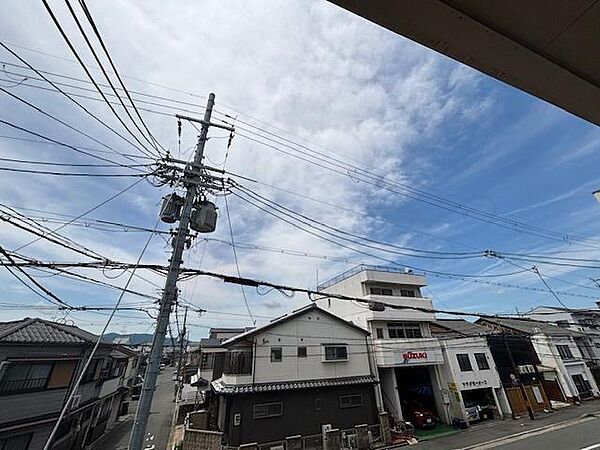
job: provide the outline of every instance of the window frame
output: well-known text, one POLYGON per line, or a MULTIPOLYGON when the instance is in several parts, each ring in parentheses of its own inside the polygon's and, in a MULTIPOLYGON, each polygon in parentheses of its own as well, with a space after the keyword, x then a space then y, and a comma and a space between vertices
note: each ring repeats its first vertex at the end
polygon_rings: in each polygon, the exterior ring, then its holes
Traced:
POLYGON ((379 327, 377 327, 376 330, 376 338, 379 339, 384 339, 384 333, 383 328, 379 327))
POLYGON ((563 360, 570 360, 575 359, 570 347, 568 344, 558 344, 556 345, 560 358, 563 360))
POLYGON ((307 358, 307 347, 305 346, 298 346, 297 349, 297 357, 300 358, 307 358))
POLYGON ((459 366, 460 371, 463 372, 473 372, 473 367, 468 353, 457 353, 456 356, 457 362, 459 366), (466 366, 463 367, 463 364, 461 363, 461 357, 466 357, 462 361, 468 363, 468 367, 466 366))
POLYGON ((340 408, 344 409, 351 408, 360 407, 364 406, 364 397, 362 393, 356 393, 354 394, 343 394, 339 396, 339 404, 340 408), (353 398, 359 398, 361 402, 357 403, 353 403, 351 400, 346 404, 344 404, 344 399, 352 399, 353 398))
POLYGON ((478 370, 491 370, 489 362, 486 353, 482 353, 480 352, 478 353, 474 353, 474 357, 478 368, 478 370), (481 363, 485 363, 483 364, 483 368, 481 363))
POLYGON ((323 344, 323 362, 341 362, 348 361, 349 357, 348 356, 348 348, 347 344, 341 344, 323 344), (340 357, 336 356, 332 358, 328 357, 328 348, 333 348, 338 349, 343 348, 344 357, 340 357))
POLYGON ((271 402, 269 403, 260 403, 252 405, 252 416, 253 420, 258 420, 263 419, 283 416, 283 402, 271 402), (279 413, 269 412, 269 407, 274 405, 279 405, 279 413), (257 415, 256 411, 257 407, 265 407, 266 409, 265 413, 257 415))
POLYGON ((283 351, 282 347, 278 346, 280 347, 271 347, 270 350, 270 361, 273 362, 282 362, 283 360, 283 351), (278 359, 274 356, 278 351, 279 353, 279 357, 278 359))
POLYGON ((393 296, 393 289, 374 286, 369 286, 369 294, 372 295, 389 296, 393 296))
POLYGON ((390 339, 418 339, 423 338, 423 333, 421 327, 420 322, 387 322, 386 324, 388 335, 390 339))
POLYGON ((416 298, 417 296, 415 290, 407 289, 400 289, 400 295, 401 297, 410 298, 416 298))
POLYGON ((39 392, 57 389, 65 389, 65 387, 47 388, 52 375, 56 361, 48 360, 17 360, 15 361, 7 361, 7 365, 0 374, 0 397, 5 396, 15 395, 39 392), (32 368, 31 366, 35 366, 38 365, 46 365, 50 367, 44 383, 35 387, 15 389, 3 389, 4 383, 13 382, 25 382, 28 380, 41 380, 44 378, 29 378, 32 368), (8 381, 7 376, 12 367, 16 367, 20 365, 28 367, 26 376, 27 377, 8 381))

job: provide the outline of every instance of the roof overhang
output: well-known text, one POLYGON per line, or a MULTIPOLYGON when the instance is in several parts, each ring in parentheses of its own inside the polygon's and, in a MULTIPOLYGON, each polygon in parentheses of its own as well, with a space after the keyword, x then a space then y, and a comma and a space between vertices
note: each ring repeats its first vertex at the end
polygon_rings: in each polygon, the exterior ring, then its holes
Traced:
POLYGON ((600 46, 600 2, 593 0, 574 0, 567 2, 536 0, 521 2, 497 0, 476 1, 472 0, 415 0, 411 1, 357 0, 329 0, 339 6, 399 34, 559 107, 600 126, 600 59, 596 55, 600 46))

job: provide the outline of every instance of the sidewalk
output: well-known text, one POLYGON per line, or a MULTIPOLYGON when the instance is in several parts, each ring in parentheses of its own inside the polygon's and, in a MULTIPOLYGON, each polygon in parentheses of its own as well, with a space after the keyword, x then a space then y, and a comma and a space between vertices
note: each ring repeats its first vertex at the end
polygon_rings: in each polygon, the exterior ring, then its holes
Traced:
POLYGON ((600 400, 593 400, 584 403, 579 406, 573 406, 549 413, 536 416, 536 419, 532 421, 526 416, 516 420, 509 418, 501 421, 497 421, 476 425, 466 430, 451 435, 420 442, 416 447, 418 450, 440 450, 461 449, 485 443, 495 439, 501 438, 547 426, 560 422, 579 418, 585 415, 600 412, 600 400))

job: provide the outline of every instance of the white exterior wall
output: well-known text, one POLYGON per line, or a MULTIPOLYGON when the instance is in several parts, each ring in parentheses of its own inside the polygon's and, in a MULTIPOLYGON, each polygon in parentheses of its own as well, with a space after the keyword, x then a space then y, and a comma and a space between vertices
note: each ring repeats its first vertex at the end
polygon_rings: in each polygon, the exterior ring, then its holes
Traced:
POLYGON ((500 378, 485 338, 479 337, 466 337, 441 341, 445 363, 440 369, 442 380, 441 384, 443 388, 448 390, 449 398, 449 413, 454 417, 458 417, 467 421, 467 417, 462 396, 462 391, 474 389, 491 388, 495 394, 496 406, 501 415, 510 411, 505 404, 500 404, 496 397, 501 396, 503 401, 505 397, 500 378), (457 354, 468 354, 473 371, 462 372, 459 367, 457 354), (484 353, 490 369, 479 370, 474 353, 484 353))
POLYGON ((223 375, 224 383, 259 383, 337 378, 373 375, 370 368, 366 334, 331 317, 313 308, 297 317, 254 335, 254 365, 253 375, 223 375), (348 361, 324 361, 323 344, 347 344, 348 361), (282 347, 282 362, 270 362, 271 347, 282 347), (297 358, 297 346, 307 346, 307 357, 297 358))
POLYGON ((557 376, 564 393, 568 397, 572 397, 580 395, 572 379, 572 375, 580 374, 590 383, 594 395, 599 395, 598 387, 582 356, 581 352, 571 337, 548 336, 543 334, 533 335, 531 340, 540 360, 542 365, 555 368, 557 372, 557 376), (563 360, 558 353, 557 345, 567 345, 573 356, 573 360, 563 360))

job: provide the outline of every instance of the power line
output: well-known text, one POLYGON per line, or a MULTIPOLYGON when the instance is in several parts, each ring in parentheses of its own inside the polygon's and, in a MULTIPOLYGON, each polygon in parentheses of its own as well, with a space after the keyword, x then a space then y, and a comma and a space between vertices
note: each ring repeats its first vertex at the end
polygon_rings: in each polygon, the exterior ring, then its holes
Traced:
MULTIPOLYGON (((158 153, 160 156, 160 151, 155 141, 148 138, 131 115, 129 111, 118 92, 115 88, 110 78, 100 60, 96 52, 71 5, 70 0, 65 0, 66 5, 89 49, 97 63, 100 69, 120 103, 128 117, 141 135, 158 153)), ((80 0, 80 4, 86 15, 102 46, 106 53, 112 66, 112 61, 101 39, 90 16, 88 16, 87 9, 84 4, 80 0)), ((140 120, 150 136, 152 136, 140 116, 140 120)), ((113 64, 113 69, 118 78, 120 79, 113 64)), ((99 86, 96 85, 97 89, 100 90, 99 86)), ((134 110, 136 106, 132 103, 134 110)))
MULTIPOLYGON (((125 193, 140 183, 145 178, 140 178, 133 183, 128 186, 122 189, 105 200, 88 209, 82 213, 77 216, 73 219, 65 224, 58 227, 52 231, 53 233, 58 231, 66 227, 73 221, 77 220, 98 209, 121 195, 125 193)), ((19 251, 28 246, 39 241, 43 237, 39 237, 20 246, 14 250, 15 252, 19 251)))
MULTIPOLYGON (((93 118, 99 123, 142 153, 146 153, 143 150, 101 119, 91 112, 84 106, 63 90, 47 77, 10 48, 4 43, 0 42, 1 46, 38 75, 58 92, 66 97, 81 109, 88 115, 93 118)), ((113 150, 114 153, 122 155, 118 152, 113 150)), ((130 156, 125 158, 133 160, 130 156)), ((150 156, 147 153, 146 156, 150 156)), ((45 88, 43 89, 50 90, 45 88)))
POLYGON ((150 174, 119 174, 97 173, 68 172, 60 172, 48 171, 29 169, 24 169, 4 167, 0 167, 0 171, 45 175, 56 176, 90 177, 109 177, 113 178, 126 177, 134 178, 141 177, 145 178, 150 174))
MULTIPOLYGON (((224 197, 226 208, 228 224, 229 231, 231 242, 231 247, 233 251, 234 261, 236 266, 236 270, 239 277, 241 276, 235 243, 233 231, 228 203, 227 196, 224 197)), ((254 323, 256 323, 250 308, 248 300, 245 293, 244 286, 240 285, 240 288, 245 305, 249 316, 254 323)))
POLYGON ((91 73, 77 52, 70 40, 66 34, 48 3, 47 0, 42 0, 43 3, 47 11, 59 32, 67 44, 69 48, 90 80, 94 85, 113 114, 127 131, 141 147, 146 150, 138 149, 148 156, 152 153, 139 139, 130 129, 125 123, 121 117, 109 102, 104 93, 97 84, 91 73))
MULTIPOLYGON (((127 167, 127 165, 122 164, 109 159, 104 157, 99 156, 89 152, 82 150, 77 147, 54 139, 42 134, 33 131, 2 119, 0 119, 0 123, 8 126, 12 128, 26 133, 43 139, 55 145, 71 149, 78 153, 100 160, 112 163, 116 166, 123 167, 127 167)), ((140 169, 132 168, 135 170, 140 171, 140 169)), ((129 158, 129 159, 135 162, 136 161, 129 158)))
MULTIPOLYGON (((91 14, 84 0, 78 0, 98 40, 99 41, 104 52, 123 90, 126 94, 141 123, 148 134, 153 141, 155 146, 157 145, 166 153, 168 153, 166 149, 160 144, 152 134, 147 126, 135 104, 121 77, 118 72, 114 63, 100 34, 91 14)), ((83 30, 80 26, 80 29, 83 34, 83 30)))
MULTIPOLYGON (((73 387, 70 392, 68 397, 52 430, 44 446, 44 450, 49 450, 55 435, 74 397, 97 350, 107 329, 116 313, 119 307, 125 292, 133 278, 134 273, 151 241, 153 234, 150 234, 145 244, 127 281, 112 310, 110 315, 97 339, 95 344, 86 361, 73 387)), ((158 226, 159 222, 158 219, 154 228, 158 226)))

